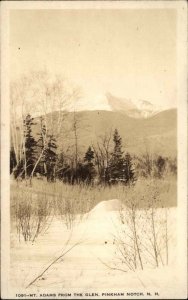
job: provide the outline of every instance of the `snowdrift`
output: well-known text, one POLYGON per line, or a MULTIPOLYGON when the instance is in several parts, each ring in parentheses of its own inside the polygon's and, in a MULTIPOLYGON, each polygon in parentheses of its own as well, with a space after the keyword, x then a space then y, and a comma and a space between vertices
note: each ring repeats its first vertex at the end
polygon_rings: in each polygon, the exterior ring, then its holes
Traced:
POLYGON ((105 212, 120 211, 120 210, 125 208, 125 207, 120 200, 116 199, 111 199, 113 200, 105 200, 99 203, 90 211, 90 215, 97 214, 104 214, 105 212))

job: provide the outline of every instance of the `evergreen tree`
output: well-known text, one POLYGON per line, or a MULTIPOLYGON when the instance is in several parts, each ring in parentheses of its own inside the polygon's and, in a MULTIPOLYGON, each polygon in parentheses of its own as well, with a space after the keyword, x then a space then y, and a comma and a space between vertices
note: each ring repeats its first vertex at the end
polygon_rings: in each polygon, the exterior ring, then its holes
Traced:
POLYGON ((84 161, 88 162, 89 163, 94 164, 92 162, 94 158, 94 152, 91 148, 90 145, 86 153, 85 154, 84 161))
POLYGON ((79 162, 78 164, 77 175, 78 179, 85 182, 90 184, 94 178, 95 174, 94 159, 94 152, 91 148, 90 145, 89 147, 85 154, 83 163, 79 162))
POLYGON ((135 182, 136 178, 135 177, 135 173, 133 168, 132 159, 129 153, 126 153, 123 165, 124 166, 123 170, 124 176, 123 175, 124 179, 125 184, 131 185, 130 184, 135 182))
POLYGON ((44 152, 46 145, 46 125, 42 122, 44 121, 43 117, 40 117, 40 122, 41 130, 39 134, 38 132, 39 138, 37 142, 38 154, 38 156, 43 153, 43 154, 38 165, 36 169, 36 173, 37 172, 44 175, 46 172, 45 155, 45 150, 44 152))
POLYGON ((30 176, 32 171, 33 170, 36 158, 36 146, 37 144, 32 134, 32 126, 36 124, 33 120, 35 119, 33 118, 32 118, 30 114, 28 114, 25 119, 24 122, 24 127, 25 145, 25 176, 28 175, 30 176))
POLYGON ((112 153, 112 155, 109 166, 109 177, 110 182, 115 183, 121 180, 123 180, 123 157, 122 144, 122 140, 119 134, 117 129, 115 129, 113 137, 114 145, 114 149, 112 153))
POLYGON ((56 139, 52 136, 54 135, 49 135, 49 138, 47 147, 45 151, 45 155, 44 157, 46 166, 47 176, 47 180, 50 181, 54 181, 55 179, 55 168, 57 157, 56 150, 57 148, 56 143, 56 139))

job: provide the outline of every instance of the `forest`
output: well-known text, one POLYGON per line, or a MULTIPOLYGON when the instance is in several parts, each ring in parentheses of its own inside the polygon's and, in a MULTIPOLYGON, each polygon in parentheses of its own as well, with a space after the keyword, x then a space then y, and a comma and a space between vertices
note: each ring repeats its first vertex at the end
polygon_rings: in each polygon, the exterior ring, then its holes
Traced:
POLYGON ((33 128, 36 124, 35 120, 29 113, 23 121, 23 143, 17 153, 14 147, 11 148, 10 157, 10 173, 17 179, 26 179, 32 181, 33 176, 39 179, 46 178, 48 182, 53 182, 57 179, 61 180, 65 183, 74 184, 86 183, 84 184, 103 184, 108 185, 120 183, 127 185, 133 184, 141 176, 146 178, 151 177, 162 178, 168 174, 176 174, 176 161, 156 154, 154 158, 148 153, 140 157, 136 156, 131 156, 130 153, 122 151, 122 139, 119 134, 117 129, 104 134, 96 145, 89 145, 85 154, 81 158, 78 152, 78 136, 75 134, 75 150, 72 158, 62 151, 59 151, 55 135, 48 134, 43 116, 39 117, 40 123, 40 132, 37 132, 35 136, 33 134, 33 128))

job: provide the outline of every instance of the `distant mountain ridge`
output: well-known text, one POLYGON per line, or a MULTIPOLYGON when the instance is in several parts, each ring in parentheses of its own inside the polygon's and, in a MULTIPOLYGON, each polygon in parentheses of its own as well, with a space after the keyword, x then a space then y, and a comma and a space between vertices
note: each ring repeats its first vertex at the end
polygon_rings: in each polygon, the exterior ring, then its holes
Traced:
POLYGON ((83 102, 85 101, 83 99, 77 102, 75 110, 80 111, 87 111, 101 110, 119 112, 117 111, 122 112, 128 116, 132 117, 133 118, 148 118, 163 110, 160 108, 155 106, 148 101, 144 100, 141 100, 133 101, 130 99, 123 98, 115 96, 108 92, 107 93, 103 95, 99 95, 88 101, 83 102))
MULTIPOLYGON (((94 144, 106 133, 117 128, 121 136, 125 151, 128 151, 133 154, 141 154, 147 151, 161 155, 175 157, 177 154, 177 109, 172 109, 157 113, 151 117, 147 118, 134 118, 129 116, 122 111, 89 110, 76 112, 76 117, 78 121, 78 145, 81 152, 84 153, 90 145, 94 144)), ((74 112, 68 112, 65 118, 63 129, 57 143, 60 145, 60 149, 66 149, 68 146, 74 148, 74 136, 72 123, 74 115, 74 112)), ((55 119, 54 120, 55 133, 57 127, 56 120, 58 120, 58 112, 54 112, 47 117, 55 119)), ((36 132, 40 129, 39 128, 35 128, 36 132)))

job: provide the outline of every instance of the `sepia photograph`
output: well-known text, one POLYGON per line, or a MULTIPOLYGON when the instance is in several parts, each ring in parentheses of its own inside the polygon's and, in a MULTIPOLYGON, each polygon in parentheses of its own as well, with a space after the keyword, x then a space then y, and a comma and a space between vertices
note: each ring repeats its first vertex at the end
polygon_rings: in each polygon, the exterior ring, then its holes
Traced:
POLYGON ((186 53, 187 27, 187 1, 14 1, 5 1, 1 7, 1 58, 1 133, 1 210, 2 214, 1 251, 1 283, 2 299, 175 299, 185 299, 187 295, 187 138, 187 86, 186 53))

